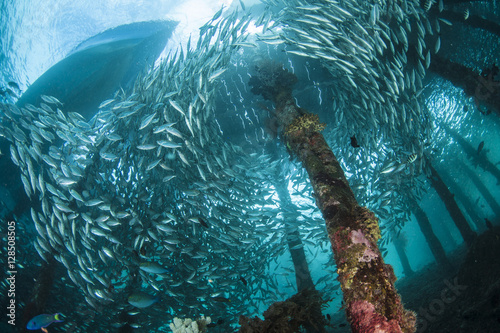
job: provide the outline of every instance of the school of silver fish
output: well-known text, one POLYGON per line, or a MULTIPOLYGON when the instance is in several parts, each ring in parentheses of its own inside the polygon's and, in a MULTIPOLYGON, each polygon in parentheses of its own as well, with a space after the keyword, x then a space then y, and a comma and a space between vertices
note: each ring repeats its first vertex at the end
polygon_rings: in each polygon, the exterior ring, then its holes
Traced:
MULTIPOLYGON (((12 161, 19 167, 25 192, 32 201, 31 215, 38 235, 33 245, 43 259, 53 256, 66 267, 68 276, 84 295, 88 304, 97 309, 107 306, 148 308, 152 316, 156 308, 175 314, 196 310, 208 315, 253 314, 260 303, 283 299, 276 277, 268 270, 270 253, 275 258, 287 250, 285 233, 273 193, 266 180, 282 162, 264 154, 247 153, 238 145, 225 141, 215 115, 217 92, 224 77, 231 74, 231 60, 240 50, 261 47, 283 48, 291 58, 298 56, 320 61, 335 81, 331 92, 335 97, 330 108, 336 127, 325 131, 325 137, 331 141, 357 133, 359 142, 363 142, 364 153, 332 144, 361 203, 368 204, 383 218, 391 219, 387 206, 392 203, 401 216, 409 215, 396 190, 409 191, 420 181, 412 175, 422 168, 423 143, 429 130, 419 98, 423 88, 422 83, 433 54, 440 50, 440 20, 429 21, 427 13, 434 1, 426 1, 422 8, 417 0, 386 1, 370 0, 326 0, 321 2, 301 0, 262 0, 268 6, 258 18, 244 12, 223 13, 223 8, 201 28, 198 43, 173 51, 158 65, 139 77, 131 91, 118 90, 113 98, 102 102, 96 115, 88 123, 80 114, 64 111, 65 107, 55 97, 43 96, 40 106, 2 104, 0 136, 11 142, 10 153, 12 161), (262 28, 256 38, 248 33, 249 24, 262 28), (410 63, 407 55, 414 52, 418 55, 410 63), (242 289, 241 276, 249 283, 242 289), (378 154, 379 149, 387 149, 385 154, 378 154)), ((312 200, 300 213, 304 216, 315 216, 303 230, 307 233, 302 240, 307 245, 327 244, 326 231, 312 200)), ((296 184, 306 184, 304 173, 298 168, 285 178, 296 184)), ((311 187, 294 186, 293 195, 310 196, 311 187)), ((312 255, 329 251, 328 245, 312 255)))

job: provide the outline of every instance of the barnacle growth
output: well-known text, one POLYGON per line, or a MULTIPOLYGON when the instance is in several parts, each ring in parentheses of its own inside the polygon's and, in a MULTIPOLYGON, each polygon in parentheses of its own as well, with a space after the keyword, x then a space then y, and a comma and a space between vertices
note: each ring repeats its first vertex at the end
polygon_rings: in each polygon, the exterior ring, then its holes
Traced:
POLYGON ((305 114, 293 120, 291 124, 285 129, 285 135, 287 136, 291 135, 296 132, 303 132, 308 133, 315 132, 319 132, 323 131, 326 126, 324 123, 320 123, 318 115, 314 114, 305 114))

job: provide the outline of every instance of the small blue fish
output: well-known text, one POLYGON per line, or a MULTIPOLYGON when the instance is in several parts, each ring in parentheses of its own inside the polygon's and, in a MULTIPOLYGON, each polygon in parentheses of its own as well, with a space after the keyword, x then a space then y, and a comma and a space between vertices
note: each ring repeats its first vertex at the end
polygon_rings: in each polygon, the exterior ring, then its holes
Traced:
POLYGON ((43 314, 36 316, 29 321, 27 325, 27 329, 30 330, 35 330, 42 329, 42 331, 46 332, 48 331, 44 328, 55 322, 62 322, 64 321, 61 314, 59 313, 55 313, 57 314, 43 314))

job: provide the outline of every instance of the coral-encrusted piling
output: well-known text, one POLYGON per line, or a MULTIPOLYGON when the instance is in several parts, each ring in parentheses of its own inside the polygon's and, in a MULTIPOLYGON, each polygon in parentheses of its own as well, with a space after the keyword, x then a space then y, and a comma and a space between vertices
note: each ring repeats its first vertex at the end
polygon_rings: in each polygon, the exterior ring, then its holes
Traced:
POLYGON ((252 87, 252 92, 260 94, 274 102, 276 107, 276 114, 284 142, 291 154, 299 159, 307 171, 316 196, 316 202, 324 217, 334 254, 344 298, 344 305, 353 332, 415 332, 416 315, 404 309, 394 285, 396 278, 391 266, 385 264, 377 245, 380 235, 378 220, 372 212, 358 204, 341 168, 336 158, 321 133, 325 125, 321 124, 317 115, 310 114, 296 105, 292 95, 292 87, 297 81, 296 77, 280 66, 270 63, 266 63, 256 67, 257 74, 252 77, 249 83, 252 87))

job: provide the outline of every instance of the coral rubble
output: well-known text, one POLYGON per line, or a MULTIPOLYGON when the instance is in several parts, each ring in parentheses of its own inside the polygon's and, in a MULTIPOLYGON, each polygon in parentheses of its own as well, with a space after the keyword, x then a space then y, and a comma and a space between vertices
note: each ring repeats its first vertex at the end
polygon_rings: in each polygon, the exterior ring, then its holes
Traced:
POLYGON ((318 291, 311 289, 306 289, 282 302, 273 303, 264 313, 264 320, 257 317, 251 318, 240 316, 239 322, 241 326, 239 333, 267 333, 300 332, 300 328, 306 328, 308 332, 326 332, 324 327, 327 323, 319 310, 321 305, 327 303, 320 296, 318 291))
POLYGON ((172 323, 170 323, 170 328, 173 333, 197 333, 206 332, 207 328, 207 325, 211 323, 211 318, 202 316, 194 322, 191 318, 182 319, 175 317, 172 323))

